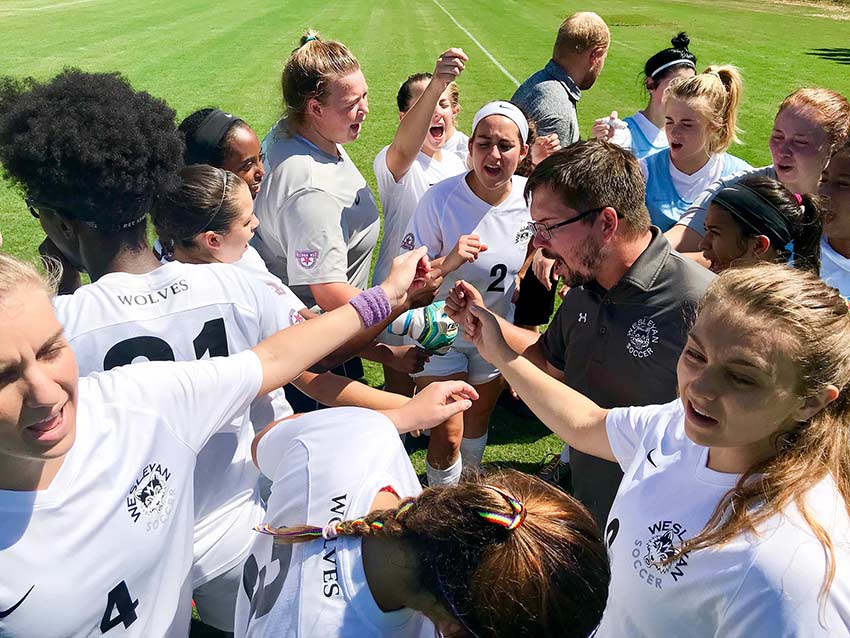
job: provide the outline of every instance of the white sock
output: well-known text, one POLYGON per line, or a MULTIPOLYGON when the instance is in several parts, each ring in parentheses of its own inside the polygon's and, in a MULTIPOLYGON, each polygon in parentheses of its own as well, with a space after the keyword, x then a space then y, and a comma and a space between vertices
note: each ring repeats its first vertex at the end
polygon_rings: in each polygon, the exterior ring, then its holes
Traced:
POLYGON ((460 448, 460 453, 463 463, 463 468, 474 467, 480 467, 489 434, 485 432, 483 436, 476 438, 471 438, 463 437, 460 448))
POLYGON ((562 450, 560 457, 562 463, 569 463, 570 459, 570 447, 567 445, 565 445, 562 450))
POLYGON ((463 461, 459 454, 458 457, 452 465, 445 469, 438 469, 431 466, 426 459, 426 472, 428 483, 431 487, 442 485, 453 485, 458 484, 463 467, 463 461))

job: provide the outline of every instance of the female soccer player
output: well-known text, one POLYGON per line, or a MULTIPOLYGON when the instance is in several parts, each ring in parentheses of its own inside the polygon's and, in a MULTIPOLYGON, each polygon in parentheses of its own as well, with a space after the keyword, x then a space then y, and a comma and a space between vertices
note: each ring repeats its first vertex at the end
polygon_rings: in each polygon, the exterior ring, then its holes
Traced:
MULTIPOLYGON (((373 276, 373 281, 382 281, 394 257, 398 255, 404 232, 421 197, 430 186, 442 180, 466 172, 466 162, 456 153, 444 151, 443 146, 454 131, 454 104, 457 94, 456 79, 461 73, 468 58, 461 49, 449 49, 438 58, 433 74, 421 73, 411 75, 400 87, 397 96, 400 122, 392 143, 379 152, 373 164, 384 215, 383 235, 373 276)), ((412 395, 414 387, 409 375, 384 365, 385 388, 412 395)), ((404 337, 390 335, 382 335, 382 342, 402 346, 404 337)))
MULTIPOLYGON (((522 193, 526 179, 513 174, 527 152, 528 123, 520 110, 510 102, 498 101, 482 106, 473 119, 473 132, 469 145, 473 168, 467 173, 444 180, 427 191, 418 205, 401 245, 405 251, 422 244, 446 277, 438 299, 445 299, 454 279, 474 280, 488 301, 496 305, 501 316, 512 317, 515 279, 523 264, 530 235, 526 228, 530 215, 522 193)), ((457 482, 463 466, 475 466, 480 463, 486 443, 489 418, 502 387, 498 370, 480 358, 470 343, 459 336, 451 351, 444 356, 432 358, 415 381, 420 388, 436 380, 447 378, 463 378, 475 386, 481 397, 469 418, 454 420, 431 432, 426 467, 430 486, 457 482)))
POLYGON ((597 638, 650 637, 686 632, 689 637, 741 636, 771 638, 778 636, 828 637, 849 635, 850 627, 850 475, 850 311, 846 300, 808 271, 769 264, 729 269, 717 278, 705 295, 677 368, 679 398, 665 405, 604 409, 546 374, 507 347, 492 314, 474 306, 466 323, 467 334, 543 421, 572 446, 620 464, 625 474, 604 531, 613 569, 609 600, 597 638))
POLYGON ((707 212, 705 233, 700 246, 712 272, 718 273, 731 267, 762 261, 776 262, 790 262, 796 267, 819 273, 823 204, 814 196, 793 194, 778 181, 762 176, 748 176, 735 184, 721 189, 715 196, 707 212))
POLYGON ((425 489, 424 493, 392 423, 382 415, 351 407, 302 416, 257 438, 255 456, 260 469, 274 481, 267 520, 247 562, 237 610, 236 637, 354 637, 432 638, 437 627, 443 636, 555 636, 586 638, 598 623, 604 606, 610 576, 601 536, 590 514, 571 497, 538 479, 511 470, 473 477, 459 485, 425 489), (352 422, 358 423, 357 435, 350 435, 352 422))
MULTIPOLYGON (((817 193, 819 179, 832 153, 844 144, 850 133, 850 102, 837 91, 819 88, 802 88, 792 93, 780 104, 774 123, 769 143, 773 163, 752 172, 781 181, 792 193, 817 193)), ((699 196, 687 213, 665 235, 676 250, 697 258, 698 244, 704 233, 706 211, 716 191, 735 182, 748 173, 744 172, 717 181, 699 196)))
POLYGON ((716 179, 751 167, 746 162, 726 152, 730 145, 737 140, 736 123, 742 85, 740 73, 732 66, 709 67, 701 74, 688 78, 679 78, 670 82, 664 94, 665 129, 669 147, 644 158, 641 163, 646 179, 646 204, 653 224, 666 231, 684 214, 699 194, 716 179))
POLYGON ((646 107, 621 121, 617 119, 615 110, 610 117, 596 119, 593 128, 594 137, 608 141, 628 149, 639 159, 668 147, 668 143, 665 128, 665 110, 663 100, 665 91, 670 82, 677 78, 687 78, 695 76, 696 58, 688 48, 690 41, 686 33, 682 32, 671 40, 671 47, 658 52, 647 60, 643 69, 644 77, 643 83, 649 95, 649 101, 646 107))
POLYGON ((252 128, 243 120, 219 109, 205 108, 192 113, 181 122, 178 129, 184 135, 186 146, 185 159, 187 165, 196 164, 206 164, 227 170, 239 176, 248 184, 252 198, 256 198, 265 174, 264 157, 258 137, 252 128))
POLYGON ((845 297, 850 296, 850 142, 847 142, 833 154, 822 175, 818 192, 826 199, 827 210, 824 221, 824 232, 821 244, 821 277, 828 284, 838 289, 845 297))
MULTIPOLYGON (((268 171, 255 204, 255 211, 261 223, 254 244, 271 272, 281 279, 308 307, 329 310, 342 305, 368 285, 373 250, 378 239, 380 224, 377 206, 369 186, 342 146, 359 138, 368 110, 367 85, 358 61, 342 43, 322 40, 317 32, 308 31, 286 62, 281 79, 286 115, 272 127, 263 142, 268 171)), ((368 358, 406 372, 420 371, 427 356, 424 350, 410 346, 376 346, 369 349, 368 358)), ((348 362, 341 372, 351 378, 360 378, 364 372, 358 358, 348 362)))

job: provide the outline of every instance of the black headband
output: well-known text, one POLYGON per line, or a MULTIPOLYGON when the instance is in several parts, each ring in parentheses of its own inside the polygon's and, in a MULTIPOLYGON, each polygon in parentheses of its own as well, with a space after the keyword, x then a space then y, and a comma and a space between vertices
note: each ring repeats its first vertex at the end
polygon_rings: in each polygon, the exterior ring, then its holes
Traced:
POLYGON ((721 206, 734 216, 740 222, 756 234, 767 236, 772 244, 784 249, 792 240, 791 230, 787 221, 778 208, 753 189, 741 183, 721 189, 711 202, 721 206))
POLYGON ((214 109, 202 122, 194 134, 191 140, 187 139, 186 164, 209 164, 216 155, 217 150, 230 128, 244 121, 218 109, 214 109))

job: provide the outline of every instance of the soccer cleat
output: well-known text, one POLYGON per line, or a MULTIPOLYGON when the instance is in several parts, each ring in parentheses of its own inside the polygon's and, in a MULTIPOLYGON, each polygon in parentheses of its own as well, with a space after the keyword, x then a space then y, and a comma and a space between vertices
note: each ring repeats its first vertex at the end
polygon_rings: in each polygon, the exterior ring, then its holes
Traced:
POLYGON ((444 355, 449 351, 458 334, 458 325, 444 313, 445 302, 441 301, 422 308, 414 308, 401 315, 388 326, 387 331, 394 335, 406 335, 418 342, 426 350, 437 355, 444 355))

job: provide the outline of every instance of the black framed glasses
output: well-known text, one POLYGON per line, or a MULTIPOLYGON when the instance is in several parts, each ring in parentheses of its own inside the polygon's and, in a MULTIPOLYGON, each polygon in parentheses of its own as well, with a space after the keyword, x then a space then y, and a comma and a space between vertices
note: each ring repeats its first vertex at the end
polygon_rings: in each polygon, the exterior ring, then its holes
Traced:
POLYGON ((606 206, 586 210, 580 213, 576 216, 568 220, 549 226, 540 222, 529 222, 527 227, 535 236, 539 236, 546 241, 552 240, 552 232, 556 229, 573 223, 579 221, 592 214, 601 212, 606 206))

